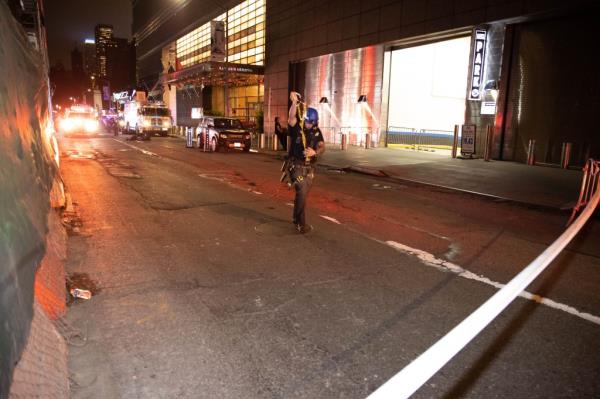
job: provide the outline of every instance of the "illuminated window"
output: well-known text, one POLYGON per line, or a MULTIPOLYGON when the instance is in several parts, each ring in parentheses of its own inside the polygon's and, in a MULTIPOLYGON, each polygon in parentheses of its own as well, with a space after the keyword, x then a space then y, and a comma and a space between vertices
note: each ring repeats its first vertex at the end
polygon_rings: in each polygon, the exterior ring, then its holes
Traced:
MULTIPOLYGON (((227 14, 220 14, 215 20, 226 21, 226 26, 228 62, 244 64, 263 65, 265 48, 264 42, 265 16, 266 9, 264 0, 246 0, 229 10, 227 14)), ((200 63, 208 61, 210 56, 211 21, 210 21, 177 40, 177 59, 184 68, 200 63)))

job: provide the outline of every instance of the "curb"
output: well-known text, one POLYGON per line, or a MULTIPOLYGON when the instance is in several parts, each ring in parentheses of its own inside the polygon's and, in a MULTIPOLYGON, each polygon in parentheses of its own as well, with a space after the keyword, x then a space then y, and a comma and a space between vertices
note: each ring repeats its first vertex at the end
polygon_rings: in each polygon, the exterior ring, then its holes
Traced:
POLYGON ((561 206, 555 206, 544 204, 538 204, 492 194, 454 187, 428 182, 401 177, 399 176, 389 175, 389 179, 396 181, 412 183, 413 184, 451 191, 474 196, 497 202, 503 202, 517 205, 531 209, 535 209, 562 213, 571 211, 574 206, 566 204, 561 206))
POLYGON ((464 189, 433 183, 410 179, 391 175, 393 176, 388 176, 391 180, 423 186, 455 192, 469 195, 496 202, 502 202, 516 205, 530 209, 533 209, 563 213, 572 211, 572 207, 568 207, 562 206, 558 207, 544 204, 538 204, 524 201, 476 191, 464 189))
POLYGON ((381 170, 373 168, 359 166, 353 165, 355 166, 350 166, 340 169, 342 170, 352 172, 378 177, 390 177, 388 174, 381 170))
MULTIPOLYGON (((497 202, 501 202, 513 204, 528 208, 562 213, 569 212, 572 210, 572 206, 562 206, 558 207, 544 204, 537 204, 491 194, 433 183, 418 180, 410 179, 399 176, 391 175, 380 169, 354 165, 342 166, 322 163, 318 163, 317 167, 354 173, 406 183, 435 188, 470 195, 497 202)), ((284 151, 258 150, 255 154, 267 156, 274 156, 283 161, 284 151)), ((186 138, 181 136, 172 135, 169 137, 186 138)))
POLYGON ((347 172, 353 172, 370 176, 389 179, 394 181, 435 188, 475 196, 492 201, 510 203, 531 209, 535 209, 562 213, 571 211, 573 206, 562 206, 558 207, 549 205, 532 203, 496 195, 439 184, 406 178, 399 176, 391 175, 380 169, 357 166, 346 166, 342 167, 328 164, 318 164, 322 167, 329 169, 341 170, 347 172))

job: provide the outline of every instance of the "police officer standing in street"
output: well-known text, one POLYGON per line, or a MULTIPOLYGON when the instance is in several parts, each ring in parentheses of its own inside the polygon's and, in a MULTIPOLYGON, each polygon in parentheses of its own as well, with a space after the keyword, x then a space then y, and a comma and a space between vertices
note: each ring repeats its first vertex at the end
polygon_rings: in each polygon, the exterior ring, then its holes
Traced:
POLYGON ((316 162, 316 157, 325 151, 325 146, 322 134, 318 126, 318 111, 313 108, 307 108, 301 101, 299 93, 291 92, 290 96, 291 104, 289 112, 288 129, 291 144, 288 151, 290 170, 290 176, 296 193, 294 202, 293 221, 298 231, 303 234, 308 232, 311 228, 306 222, 305 212, 307 199, 314 177, 314 166, 316 162))

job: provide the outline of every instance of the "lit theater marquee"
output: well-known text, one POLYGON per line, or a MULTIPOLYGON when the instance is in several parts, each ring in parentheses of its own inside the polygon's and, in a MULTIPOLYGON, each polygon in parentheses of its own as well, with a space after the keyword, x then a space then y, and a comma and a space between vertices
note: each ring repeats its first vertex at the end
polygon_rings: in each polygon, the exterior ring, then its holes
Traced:
POLYGON ((485 56, 485 52, 487 33, 485 30, 476 29, 475 32, 475 38, 473 52, 473 60, 471 78, 471 84, 469 94, 469 100, 479 100, 483 86, 483 75, 485 56))

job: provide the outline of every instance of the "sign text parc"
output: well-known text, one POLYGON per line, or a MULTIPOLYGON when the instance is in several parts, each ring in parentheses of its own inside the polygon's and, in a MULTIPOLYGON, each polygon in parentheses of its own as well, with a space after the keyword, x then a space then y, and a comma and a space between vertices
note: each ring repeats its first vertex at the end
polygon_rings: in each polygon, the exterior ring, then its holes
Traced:
POLYGON ((476 29, 475 32, 475 36, 473 52, 473 60, 471 76, 471 82, 469 94, 469 100, 479 100, 484 83, 483 80, 483 75, 487 34, 486 30, 476 29))

